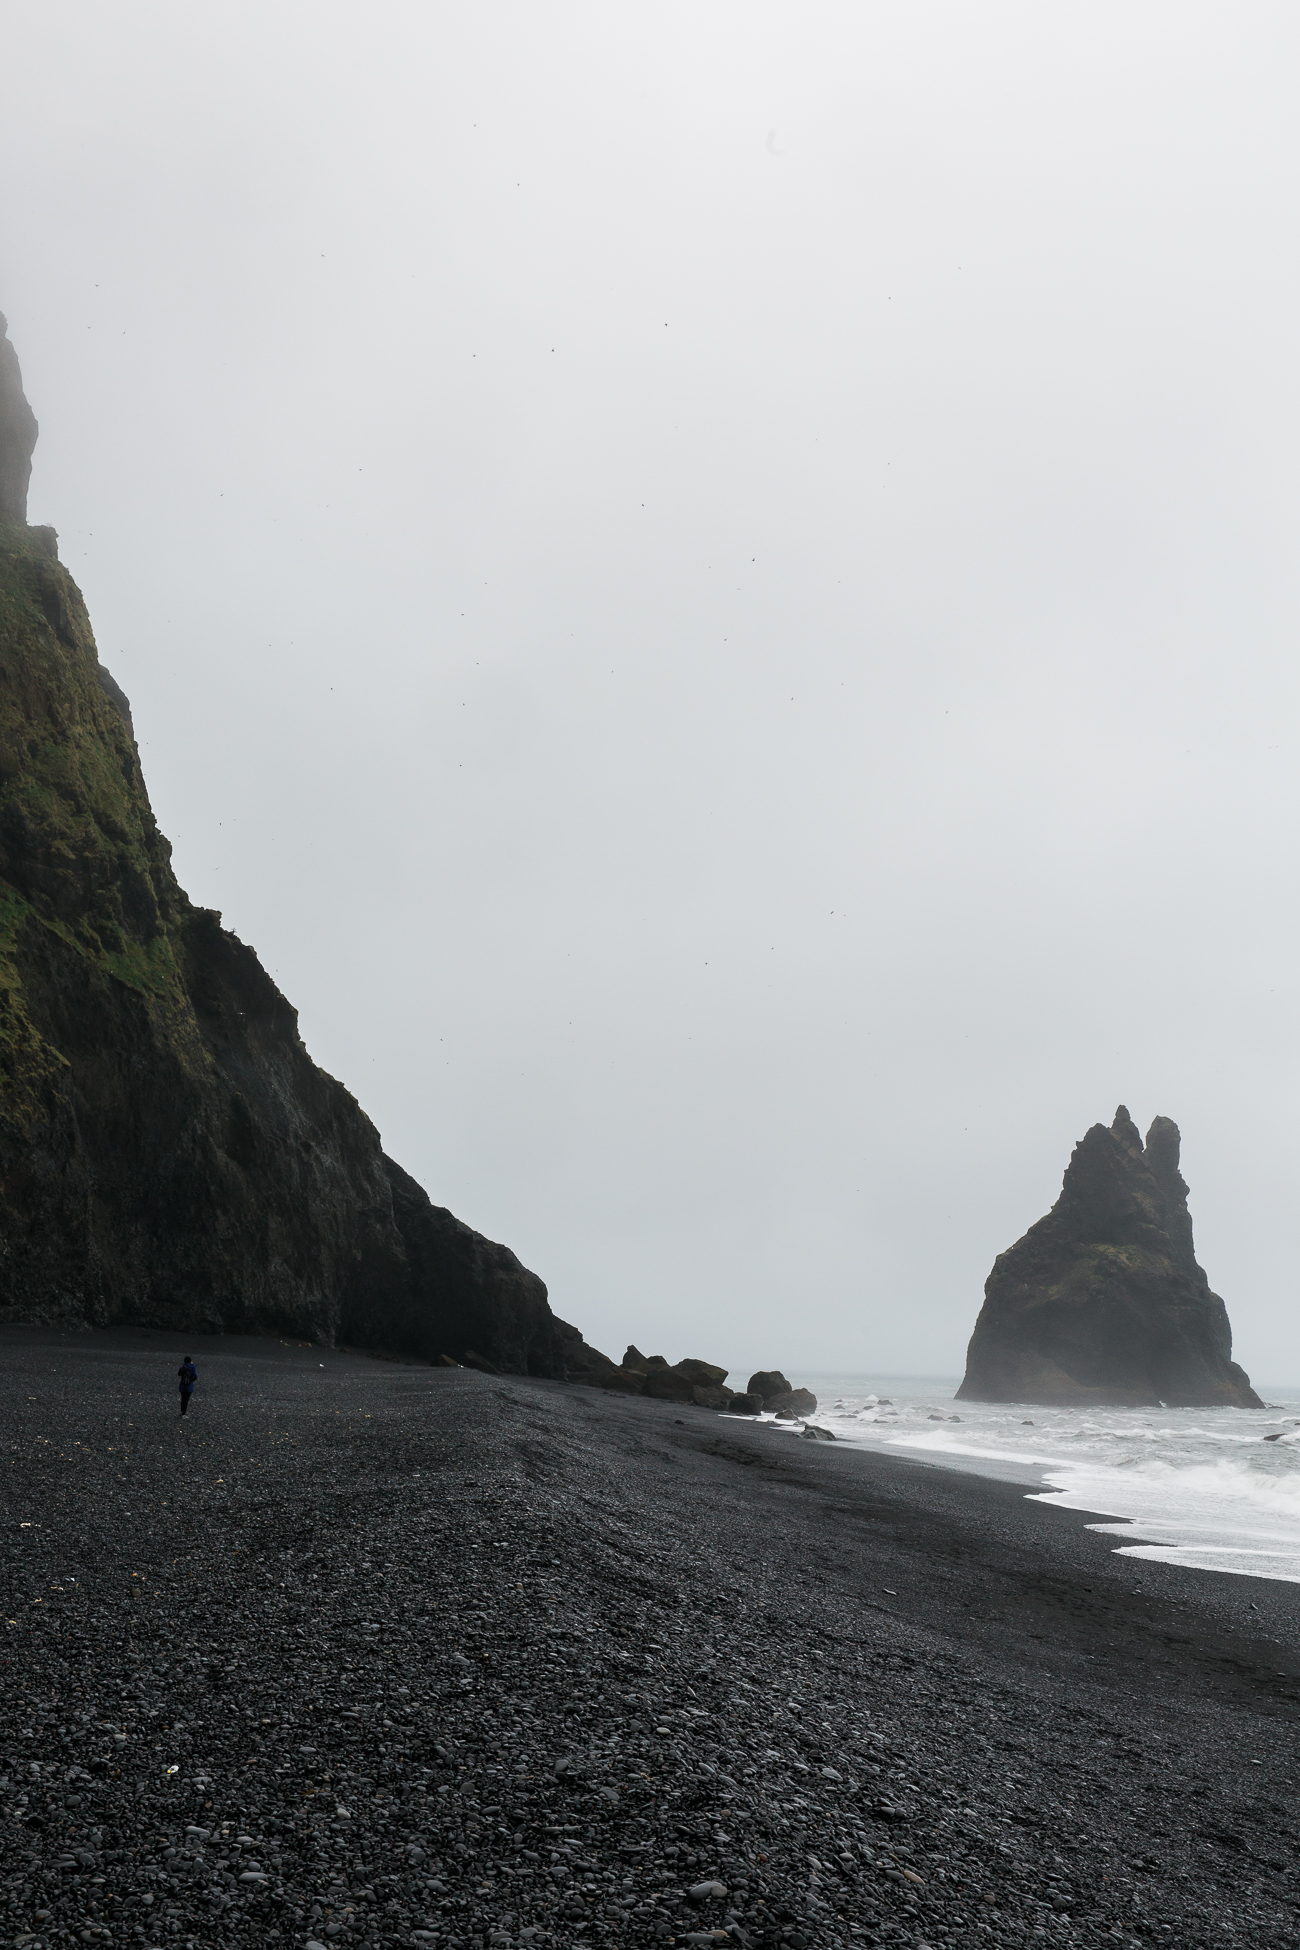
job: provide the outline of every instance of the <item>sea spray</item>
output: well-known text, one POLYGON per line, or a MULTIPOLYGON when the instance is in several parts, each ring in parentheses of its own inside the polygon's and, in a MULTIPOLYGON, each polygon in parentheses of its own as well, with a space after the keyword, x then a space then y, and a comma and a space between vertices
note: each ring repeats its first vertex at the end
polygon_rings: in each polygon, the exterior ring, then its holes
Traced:
POLYGON ((951 1385, 931 1380, 865 1376, 809 1379, 823 1405, 816 1418, 841 1441, 995 1474, 1036 1474, 1038 1487, 1026 1487, 1035 1500, 1109 1519, 1091 1527, 1116 1539, 1116 1549, 1125 1555, 1222 1572, 1300 1582, 1300 1389, 1268 1390, 1269 1409, 1063 1409, 1024 1404, 953 1402, 951 1385))

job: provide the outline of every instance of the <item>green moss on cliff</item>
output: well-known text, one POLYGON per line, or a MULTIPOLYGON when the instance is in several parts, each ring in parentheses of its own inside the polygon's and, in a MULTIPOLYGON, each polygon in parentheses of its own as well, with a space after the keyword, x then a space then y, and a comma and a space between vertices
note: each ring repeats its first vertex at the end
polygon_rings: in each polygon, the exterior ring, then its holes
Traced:
POLYGON ((461 1358, 471 1348, 503 1369, 560 1375, 564 1358, 543 1284, 507 1251, 461 1225, 384 1156, 377 1133, 347 1091, 313 1064, 299 1037, 296 1014, 249 948, 180 891, 148 801, 123 699, 101 672, 82 598, 40 530, 0 529, 0 1261, 0 1319, 183 1324, 204 1331, 289 1333, 461 1358))
POLYGON ((155 1005, 163 1033, 193 1062, 203 1060, 172 932, 193 912, 170 871, 170 848, 156 829, 128 724, 101 684, 96 649, 81 595, 67 572, 52 558, 39 531, 0 529, 0 1069, 6 1114, 24 1121, 66 1060, 36 1025, 26 970, 43 960, 41 935, 53 936, 107 980, 124 985, 155 1005))

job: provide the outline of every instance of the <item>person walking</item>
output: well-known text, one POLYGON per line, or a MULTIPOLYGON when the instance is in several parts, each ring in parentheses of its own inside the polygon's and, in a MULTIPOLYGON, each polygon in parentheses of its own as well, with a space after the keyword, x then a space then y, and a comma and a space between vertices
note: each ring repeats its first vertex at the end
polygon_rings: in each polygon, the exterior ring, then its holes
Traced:
POLYGON ((180 1388, 180 1413, 182 1417, 187 1413, 191 1396, 198 1379, 197 1369, 187 1353, 178 1372, 180 1388))

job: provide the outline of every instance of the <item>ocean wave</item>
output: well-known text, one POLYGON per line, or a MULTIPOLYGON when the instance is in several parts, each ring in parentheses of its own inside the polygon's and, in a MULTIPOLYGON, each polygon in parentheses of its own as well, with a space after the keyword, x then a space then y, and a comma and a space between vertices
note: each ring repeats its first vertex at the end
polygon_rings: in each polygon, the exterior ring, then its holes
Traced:
POLYGON ((1300 1582, 1300 1468, 1272 1472, 1251 1459, 1223 1457, 1210 1462, 1174 1463, 1154 1459, 1135 1465, 1122 1475, 1101 1468, 1075 1467, 1046 1472, 1050 1490, 1036 1493, 1034 1499, 1061 1508, 1112 1512, 1121 1521, 1088 1526, 1097 1532, 1124 1538, 1119 1554, 1222 1572, 1300 1582))
POLYGON ((1106 1518, 1088 1527, 1123 1540, 1115 1548, 1124 1555, 1234 1574, 1300 1582, 1300 1403, 1291 1391, 1269 1411, 1158 1409, 1048 1409, 1022 1405, 957 1403, 944 1388, 880 1383, 835 1395, 817 1417, 841 1439, 875 1448, 922 1454, 937 1462, 948 1456, 966 1468, 1010 1466, 1039 1470, 1044 1487, 1028 1493, 1041 1502, 1106 1518))

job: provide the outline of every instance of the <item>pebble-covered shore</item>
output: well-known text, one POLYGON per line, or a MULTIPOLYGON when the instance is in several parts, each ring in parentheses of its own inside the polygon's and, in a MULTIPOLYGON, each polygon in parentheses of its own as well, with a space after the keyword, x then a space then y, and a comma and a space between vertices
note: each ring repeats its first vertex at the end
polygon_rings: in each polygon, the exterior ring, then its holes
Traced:
POLYGON ((0 1340, 5 1429, 0 1941, 14 1944, 596 1946, 706 1943, 777 1946, 1293 1943, 1297 1937, 1295 1591, 1120 1560, 1076 1518, 1026 1503, 1020 1491, 798 1439, 698 1409, 261 1342, 177 1345, 158 1337, 7 1332, 0 1340), (181 1351, 196 1353, 201 1387, 183 1426, 172 1389, 181 1351))

